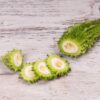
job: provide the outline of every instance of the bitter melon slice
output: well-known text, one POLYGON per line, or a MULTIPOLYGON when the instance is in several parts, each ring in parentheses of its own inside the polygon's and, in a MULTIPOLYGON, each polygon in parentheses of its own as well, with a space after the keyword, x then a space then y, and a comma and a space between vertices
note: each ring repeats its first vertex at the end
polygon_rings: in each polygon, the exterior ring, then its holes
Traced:
POLYGON ((10 69, 14 71, 19 71, 21 69, 23 62, 23 56, 21 50, 13 49, 14 50, 10 51, 3 56, 1 56, 1 59, 4 64, 10 69))
POLYGON ((34 63, 26 63, 28 64, 24 64, 23 67, 20 72, 19 77, 20 78, 21 78, 27 82, 29 83, 33 83, 39 80, 39 75, 38 77, 34 71, 33 72, 33 67, 34 63))
POLYGON ((38 76, 45 80, 53 79, 55 77, 53 75, 47 66, 45 61, 36 61, 34 64, 33 70, 35 71, 38 76))
POLYGON ((67 61, 59 56, 57 55, 48 55, 47 60, 46 58, 46 62, 50 70, 57 76, 61 76, 67 74, 68 74, 68 72, 72 69, 70 69, 68 61, 67 61))

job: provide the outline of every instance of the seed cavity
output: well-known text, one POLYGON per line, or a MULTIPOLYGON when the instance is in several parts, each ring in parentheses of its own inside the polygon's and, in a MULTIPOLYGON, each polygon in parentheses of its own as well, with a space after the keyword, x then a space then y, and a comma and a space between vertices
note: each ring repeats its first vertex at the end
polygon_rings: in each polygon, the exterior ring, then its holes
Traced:
POLYGON ((22 61, 22 56, 18 53, 19 54, 15 54, 14 57, 14 62, 17 67, 19 67, 21 65, 22 61))
POLYGON ((78 51, 78 47, 74 42, 70 41, 65 41, 63 44, 63 49, 65 52, 72 53, 76 53, 78 51))
POLYGON ((39 65, 39 71, 44 74, 49 74, 50 72, 48 68, 47 67, 45 62, 41 62, 39 65))
POLYGON ((62 66, 62 62, 58 60, 56 63, 57 68, 58 67, 61 67, 62 66))
POLYGON ((59 70, 64 68, 64 62, 59 58, 53 58, 52 60, 52 64, 54 68, 59 69, 59 70))
POLYGON ((25 70, 25 72, 26 76, 31 78, 32 77, 34 76, 34 72, 32 70, 32 66, 28 66, 25 70))

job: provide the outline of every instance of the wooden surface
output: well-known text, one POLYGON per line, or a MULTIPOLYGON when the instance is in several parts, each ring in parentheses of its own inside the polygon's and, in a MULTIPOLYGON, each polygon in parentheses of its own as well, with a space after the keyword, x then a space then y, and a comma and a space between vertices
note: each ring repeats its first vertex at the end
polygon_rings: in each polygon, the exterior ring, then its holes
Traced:
MULTIPOLYGON (((25 55, 25 61, 27 62, 34 61, 39 59, 43 59, 45 58, 47 54, 49 54, 53 53, 58 54, 59 52, 57 45, 57 42, 59 38, 68 26, 72 25, 74 23, 79 22, 83 20, 88 19, 100 18, 100 0, 0 0, 0 55, 2 55, 7 51, 12 49, 13 48, 17 48, 22 49, 25 55)), ((0 62, 0 100, 100 100, 100 42, 99 40, 91 50, 86 54, 76 59, 71 59, 73 58, 66 57, 66 59, 68 59, 71 64, 72 72, 67 76, 48 82, 41 81, 35 84, 29 85, 26 84, 22 81, 18 79, 18 75, 16 74, 12 75, 8 69, 0 62)))

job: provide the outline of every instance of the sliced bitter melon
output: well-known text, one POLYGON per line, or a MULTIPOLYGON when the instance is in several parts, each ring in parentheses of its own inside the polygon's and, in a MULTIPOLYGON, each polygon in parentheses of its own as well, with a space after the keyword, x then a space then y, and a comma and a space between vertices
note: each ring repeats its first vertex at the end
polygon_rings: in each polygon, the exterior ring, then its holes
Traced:
POLYGON ((34 71, 33 72, 33 67, 34 63, 26 63, 28 64, 24 64, 23 67, 20 72, 19 77, 20 78, 24 80, 29 83, 33 83, 39 80, 39 75, 38 77, 34 71))
POLYGON ((35 71, 38 76, 45 80, 53 79, 54 77, 50 70, 48 68, 45 61, 36 61, 34 64, 33 70, 35 71))
POLYGON ((84 53, 93 45, 96 40, 96 39, 100 37, 100 19, 96 20, 90 21, 88 21, 78 24, 76 24, 73 26, 69 28, 68 29, 65 33, 64 31, 64 33, 60 39, 59 38, 58 45, 59 47, 61 52, 66 55, 74 57, 78 56, 84 53))
POLYGON ((21 50, 13 49, 13 50, 8 52, 8 53, 1 57, 2 62, 10 69, 14 71, 19 71, 21 69, 23 62, 23 58, 21 50))
POLYGON ((61 76, 62 75, 68 74, 68 72, 72 69, 70 69, 68 61, 67 61, 59 56, 57 55, 48 55, 47 60, 46 58, 46 62, 49 68, 52 72, 53 73, 57 76, 61 76))

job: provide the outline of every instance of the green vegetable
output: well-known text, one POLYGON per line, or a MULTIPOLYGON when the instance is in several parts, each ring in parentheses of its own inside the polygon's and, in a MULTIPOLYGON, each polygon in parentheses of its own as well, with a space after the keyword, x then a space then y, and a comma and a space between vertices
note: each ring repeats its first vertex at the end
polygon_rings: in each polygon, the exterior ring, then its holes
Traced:
POLYGON ((98 20, 88 21, 78 24, 74 24, 76 25, 69 27, 67 31, 65 32, 64 33, 60 39, 59 39, 58 43, 58 47, 59 47, 61 52, 66 55, 68 56, 75 57, 76 57, 83 54, 90 48, 91 48, 96 41, 98 37, 99 39, 100 35, 100 19, 96 19, 98 20))
POLYGON ((33 83, 39 80, 39 78, 33 70, 33 68, 34 64, 32 63, 26 63, 28 64, 24 64, 23 67, 20 72, 19 78, 21 78, 25 81, 29 83, 33 83))
POLYGON ((1 58, 2 62, 11 70, 15 71, 19 71, 22 67, 23 62, 23 58, 21 50, 13 49, 14 50, 10 51, 3 56, 1 58))
POLYGON ((48 68, 45 61, 36 61, 34 65, 33 69, 39 77, 40 77, 45 80, 53 79, 54 77, 50 70, 48 68))
POLYGON ((46 62, 48 66, 48 67, 51 71, 51 72, 55 74, 55 76, 61 76, 67 74, 68 74, 68 72, 72 69, 70 69, 68 61, 67 61, 59 56, 57 55, 48 55, 47 60, 46 58, 46 62))

